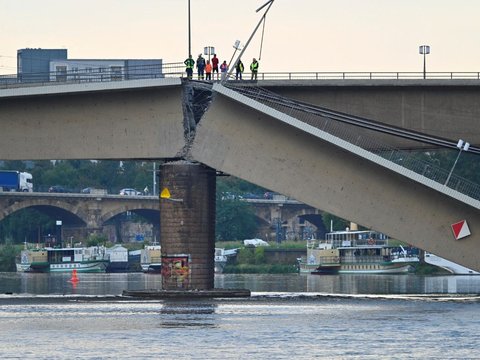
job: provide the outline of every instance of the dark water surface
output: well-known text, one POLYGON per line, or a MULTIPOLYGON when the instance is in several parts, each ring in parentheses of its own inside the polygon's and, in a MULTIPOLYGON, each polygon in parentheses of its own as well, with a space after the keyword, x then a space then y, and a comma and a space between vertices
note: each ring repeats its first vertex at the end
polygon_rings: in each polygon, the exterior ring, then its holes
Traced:
POLYGON ((421 277, 412 275, 348 275, 326 276, 274 275, 216 275, 216 288, 247 288, 253 291, 252 298, 246 299, 127 301, 121 298, 103 301, 88 295, 119 295, 124 290, 161 289, 161 278, 155 275, 133 274, 81 274, 76 288, 70 283, 68 274, 0 274, 0 359, 480 359, 480 351, 480 291, 480 276, 421 277), (71 295, 86 295, 72 299, 71 295))

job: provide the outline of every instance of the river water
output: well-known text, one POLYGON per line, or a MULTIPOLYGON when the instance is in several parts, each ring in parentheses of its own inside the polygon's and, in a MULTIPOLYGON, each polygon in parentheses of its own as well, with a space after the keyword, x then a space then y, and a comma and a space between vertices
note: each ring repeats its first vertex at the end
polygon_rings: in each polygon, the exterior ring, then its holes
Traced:
POLYGON ((161 289, 161 278, 157 275, 131 274, 81 274, 76 286, 69 282, 70 274, 0 274, 0 359, 480 359, 480 276, 356 275, 319 276, 307 275, 216 275, 216 288, 246 288, 252 290, 252 297, 247 299, 172 300, 127 300, 119 295, 126 290, 161 289))

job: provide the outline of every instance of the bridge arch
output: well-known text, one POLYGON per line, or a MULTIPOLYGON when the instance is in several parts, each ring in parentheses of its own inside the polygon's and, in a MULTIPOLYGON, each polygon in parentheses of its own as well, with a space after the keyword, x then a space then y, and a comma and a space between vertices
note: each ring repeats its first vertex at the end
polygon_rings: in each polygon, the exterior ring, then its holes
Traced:
POLYGON ((63 221, 67 225, 80 226, 84 226, 88 224, 88 217, 86 213, 76 205, 57 199, 45 201, 45 199, 30 199, 27 201, 16 201, 4 208, 2 212, 0 212, 0 221, 20 210, 29 208, 37 210, 49 216, 63 221))
POLYGON ((99 224, 103 225, 117 216, 124 213, 128 212, 132 212, 141 216, 153 224, 159 224, 160 220, 160 212, 158 206, 151 205, 147 206, 143 205, 139 207, 139 204, 128 204, 126 205, 122 205, 122 207, 115 208, 102 214, 99 220, 99 224))

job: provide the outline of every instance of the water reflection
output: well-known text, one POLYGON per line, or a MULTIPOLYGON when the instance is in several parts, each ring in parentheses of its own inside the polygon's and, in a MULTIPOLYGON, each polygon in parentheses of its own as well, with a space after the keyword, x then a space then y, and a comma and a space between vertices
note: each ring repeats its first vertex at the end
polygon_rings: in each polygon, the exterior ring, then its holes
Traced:
POLYGON ((338 294, 446 294, 476 294, 480 293, 480 277, 476 276, 419 276, 411 274, 397 275, 360 275, 347 274, 343 275, 329 275, 325 276, 313 275, 307 276, 307 292, 318 292, 338 294))
POLYGON ((215 314, 216 304, 212 302, 199 301, 173 300, 167 300, 162 302, 162 306, 159 312, 160 314, 160 327, 167 328, 176 328, 197 327, 206 328, 204 327, 212 328, 216 327, 215 320, 215 314))
MULTIPOLYGON (((351 274, 333 275, 310 275, 288 274, 282 275, 258 274, 226 274, 215 276, 215 288, 228 288, 248 289, 254 292, 288 292, 292 293, 307 292, 316 292, 332 294, 463 294, 480 294, 480 276, 473 275, 457 276, 419 276, 411 274, 399 275, 355 275, 351 274)), ((79 281, 75 284, 70 281, 71 274, 0 273, 0 294, 12 293, 17 294, 52 295, 121 295, 124 290, 161 290, 161 275, 137 273, 111 274, 79 274, 79 281)))
POLYGON ((0 273, 0 292, 5 293, 49 295, 120 295, 125 290, 161 289, 161 277, 147 274, 137 273, 111 274, 78 274, 78 282, 70 282, 71 274, 67 273, 50 274, 42 273, 0 273))

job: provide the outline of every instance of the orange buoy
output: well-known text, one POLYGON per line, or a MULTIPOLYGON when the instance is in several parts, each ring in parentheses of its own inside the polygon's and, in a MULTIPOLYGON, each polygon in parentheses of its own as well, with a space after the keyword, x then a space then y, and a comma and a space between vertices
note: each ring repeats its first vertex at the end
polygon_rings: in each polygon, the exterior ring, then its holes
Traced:
POLYGON ((78 270, 74 269, 72 271, 72 276, 70 280, 72 282, 78 282, 79 280, 77 276, 77 271, 78 270))

